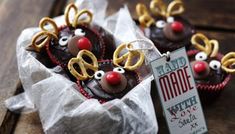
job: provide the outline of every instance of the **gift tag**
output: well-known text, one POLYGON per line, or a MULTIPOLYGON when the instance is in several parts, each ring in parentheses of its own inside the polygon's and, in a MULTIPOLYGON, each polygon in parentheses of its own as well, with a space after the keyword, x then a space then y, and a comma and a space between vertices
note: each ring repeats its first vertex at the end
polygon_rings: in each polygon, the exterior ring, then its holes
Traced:
POLYGON ((187 56, 185 49, 186 48, 182 48, 175 51, 165 55, 155 61, 151 62, 151 65, 161 102, 165 115, 169 130, 171 134, 199 134, 207 132, 207 129, 202 109, 199 97, 197 91, 195 83, 187 56))

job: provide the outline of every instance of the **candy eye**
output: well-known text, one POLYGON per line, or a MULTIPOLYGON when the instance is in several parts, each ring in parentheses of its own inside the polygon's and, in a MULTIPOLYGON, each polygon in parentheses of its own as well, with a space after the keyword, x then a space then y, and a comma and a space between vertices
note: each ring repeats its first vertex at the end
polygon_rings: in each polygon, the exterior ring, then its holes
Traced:
POLYGON ((68 41, 69 37, 65 36, 61 37, 59 41, 59 45, 63 47, 66 46, 67 46, 68 41))
POLYGON ((76 29, 74 32, 75 35, 78 36, 85 36, 85 32, 82 31, 82 29, 76 29))
POLYGON ((104 71, 101 70, 96 72, 95 73, 94 75, 95 79, 100 80, 104 75, 105 74, 104 71))
POLYGON ((165 21, 161 20, 160 20, 156 22, 156 27, 161 28, 165 27, 166 23, 165 21))
POLYGON ((174 22, 174 17, 171 17, 171 16, 167 18, 167 22, 170 23, 174 22))
POLYGON ((200 52, 196 54, 195 59, 195 60, 199 61, 203 61, 207 59, 207 54, 204 52, 200 52))
POLYGON ((122 67, 117 67, 112 70, 115 72, 117 72, 122 74, 126 72, 125 71, 122 67))
POLYGON ((212 60, 209 64, 210 68, 212 68, 214 70, 219 70, 221 66, 221 63, 220 62, 216 60, 212 60))

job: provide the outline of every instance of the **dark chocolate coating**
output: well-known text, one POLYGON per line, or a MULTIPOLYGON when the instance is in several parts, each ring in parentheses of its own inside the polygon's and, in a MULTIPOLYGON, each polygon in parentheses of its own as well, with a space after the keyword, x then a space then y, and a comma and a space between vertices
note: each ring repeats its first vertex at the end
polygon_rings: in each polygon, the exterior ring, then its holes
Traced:
MULTIPOLYGON (((177 16, 174 16, 174 20, 183 23, 184 27, 184 34, 182 38, 181 36, 181 39, 177 41, 173 41, 167 38, 166 37, 164 34, 163 28, 159 28, 154 25, 156 24, 149 26, 150 34, 148 38, 153 41, 153 42, 160 52, 164 53, 165 52, 169 51, 173 51, 177 49, 185 46, 187 49, 191 45, 190 40, 191 40, 191 36, 195 33, 194 27, 186 20, 181 17, 177 16)), ((164 19, 158 18, 154 19, 157 20, 162 20, 164 19)))
POLYGON ((39 52, 41 53, 33 52, 30 53, 39 61, 48 68, 52 68, 56 66, 52 63, 52 62, 48 57, 48 55, 45 49, 43 49, 39 52))
MULTIPOLYGON (((85 91, 87 91, 90 96, 94 98, 99 99, 110 100, 116 98, 120 98, 122 97, 133 88, 138 84, 138 79, 137 74, 133 71, 129 71, 125 70, 125 73, 123 75, 126 77, 127 81, 127 85, 125 89, 122 92, 113 94, 108 93, 103 90, 101 84, 100 85, 100 80, 93 78, 89 80, 85 81, 82 82, 82 87, 83 87, 85 91)), ((105 73, 113 70, 115 67, 112 63, 112 61, 102 61, 104 62, 99 62, 99 70, 103 70, 105 73)))
POLYGON ((97 32, 95 33, 99 33, 99 37, 100 35, 103 40, 104 46, 105 46, 105 50, 103 59, 111 59, 113 58, 113 54, 116 48, 116 45, 114 36, 108 31, 107 31, 103 28, 97 25, 91 25, 93 30, 97 32))

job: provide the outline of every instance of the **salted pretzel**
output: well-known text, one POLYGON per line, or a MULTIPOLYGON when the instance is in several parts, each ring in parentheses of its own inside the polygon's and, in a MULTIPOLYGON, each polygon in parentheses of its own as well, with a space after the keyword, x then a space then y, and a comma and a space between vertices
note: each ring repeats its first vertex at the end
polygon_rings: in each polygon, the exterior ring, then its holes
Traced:
POLYGON ((95 73, 98 69, 98 62, 96 58, 93 53, 87 50, 81 50, 78 54, 76 58, 72 58, 69 62, 68 64, 68 68, 72 75, 76 77, 77 79, 81 80, 85 80, 89 78, 92 78, 93 76, 94 75, 89 75, 87 71, 88 69, 94 71, 95 73), (82 57, 87 56, 92 60, 92 63, 89 63, 82 57), (78 65, 81 71, 81 73, 77 72, 75 68, 74 67, 75 64, 79 64, 78 65))
POLYGON ((159 15, 166 18, 170 16, 172 16, 180 14, 184 12, 184 8, 183 3, 181 0, 176 0, 172 1, 167 7, 166 4, 161 0, 152 0, 150 4, 150 9, 153 14, 157 16, 159 15))
POLYGON ((195 48, 206 53, 207 55, 211 57, 215 57, 218 53, 219 49, 219 45, 218 41, 213 39, 211 40, 210 40, 204 35, 200 33, 196 33, 198 34, 194 34, 191 39, 192 46, 193 44, 195 48), (203 44, 200 43, 200 39, 203 43, 203 44))
MULTIPOLYGON (((40 51, 52 37, 53 37, 58 40, 58 38, 59 30, 57 25, 54 20, 48 17, 43 17, 45 18, 42 18, 39 24, 39 27, 42 31, 33 36, 31 43, 27 49, 30 50, 35 50, 36 52, 40 52, 40 51), (53 29, 49 30, 45 28, 46 24, 50 25, 52 28, 53 29), (39 39, 41 43, 37 43, 39 42, 39 39)), ((65 10, 65 21, 67 25, 67 26, 77 27, 77 25, 81 24, 85 24, 85 23, 89 24, 92 20, 92 13, 89 11, 85 9, 78 11, 78 8, 74 5, 76 4, 72 3, 68 5, 65 10), (75 16, 73 21, 71 22, 69 19, 69 15, 72 9, 75 11, 75 16), (85 14, 87 14, 87 16, 85 20, 79 20, 80 17, 85 14)))
MULTIPOLYGON (((183 3, 181 0, 176 0, 172 1, 167 7, 166 4, 161 0, 152 0, 150 3, 150 9, 151 13, 155 15, 156 16, 161 16, 166 18, 170 16, 178 15, 184 12, 184 8, 183 3)), ((138 16, 139 21, 143 26, 148 27, 153 23, 156 21, 151 17, 151 15, 147 10, 146 6, 142 4, 138 3, 136 7, 136 11, 138 16)))
MULTIPOLYGON (((93 77, 93 75, 89 75, 87 71, 87 70, 91 70, 95 73, 98 69, 98 63, 96 58, 93 53, 87 50, 81 50, 78 54, 76 58, 72 58, 69 62, 68 64, 68 68, 72 75, 78 79, 79 80, 86 80, 93 77), (85 61, 87 60, 82 57, 87 56, 92 60, 92 63, 89 63, 85 61), (74 66, 76 63, 79 67, 79 70, 81 70, 81 72, 77 72, 74 66)), ((121 51, 126 48, 129 47, 133 47, 131 46, 133 45, 124 43, 120 45, 119 45, 117 49, 115 51, 113 55, 113 64, 117 66, 122 66, 121 63, 123 63, 125 60, 126 62, 123 68, 131 71, 136 69, 141 66, 144 60, 144 54, 138 50, 133 50, 129 51, 120 57, 118 57, 121 51), (138 58, 138 61, 134 64, 132 65, 133 60, 135 60, 135 58, 138 58)))
POLYGON ((80 11, 78 11, 78 9, 74 3, 69 4, 67 7, 66 7, 64 15, 65 15, 65 21, 67 25, 68 26, 77 27, 77 25, 82 24, 89 24, 92 20, 93 16, 91 12, 88 10, 84 9, 80 11), (75 15, 73 16, 75 16, 72 22, 70 21, 69 16, 69 15, 72 10, 73 8, 75 15), (86 14, 87 14, 87 17, 83 20, 79 20, 79 19, 82 15, 86 14))
POLYGON ((133 45, 124 43, 120 45, 115 51, 113 55, 113 61, 114 65, 119 66, 120 66, 122 65, 120 64, 125 62, 124 68, 128 70, 134 70, 141 66, 144 61, 144 54, 141 52, 137 50, 129 51, 121 56, 119 58, 119 53, 120 55, 121 51, 128 47, 133 47, 131 46, 133 45), (135 58, 139 59, 138 60, 135 64, 132 63, 135 58))
POLYGON ((233 73, 234 74, 235 73, 235 69, 233 68, 230 67, 234 65, 235 65, 235 52, 230 52, 224 56, 221 60, 221 65, 222 69, 226 71, 228 73, 233 73))
POLYGON ((157 16, 160 15, 161 16, 165 16, 166 14, 167 8, 165 3, 161 0, 152 0, 150 3, 150 9, 153 14, 157 16))
POLYGON ((138 19, 140 23, 143 27, 148 27, 154 23, 155 22, 154 18, 151 17, 145 5, 140 3, 138 3, 136 7, 136 10, 137 14, 139 17, 138 19))
POLYGON ((46 17, 42 18, 39 24, 39 28, 40 27, 42 31, 41 31, 33 36, 31 43, 29 47, 29 49, 32 48, 37 52, 40 52, 41 48, 43 48, 48 41, 53 37, 56 39, 58 39, 58 28, 54 20, 50 18, 46 17), (46 29, 45 26, 46 24, 50 25, 53 28, 50 30, 46 29), (38 44, 37 41, 40 39, 42 39, 42 42, 38 44))

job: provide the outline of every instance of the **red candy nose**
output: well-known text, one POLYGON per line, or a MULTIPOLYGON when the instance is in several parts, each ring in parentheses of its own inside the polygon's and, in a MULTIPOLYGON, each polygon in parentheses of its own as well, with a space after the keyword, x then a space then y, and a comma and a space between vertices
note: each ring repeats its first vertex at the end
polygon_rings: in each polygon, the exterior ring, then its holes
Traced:
POLYGON ((121 75, 117 72, 109 71, 111 72, 108 72, 106 76, 106 81, 109 83, 107 84, 114 85, 120 84, 121 80, 121 75))
POLYGON ((90 41, 90 40, 85 37, 81 37, 83 38, 78 39, 77 44, 78 49, 81 50, 85 50, 83 49, 91 51, 92 47, 92 45, 90 41))
POLYGON ((202 61, 198 61, 194 64, 193 68, 195 72, 199 74, 204 72, 205 70, 206 72, 207 67, 206 63, 202 61))
POLYGON ((174 21, 171 25, 171 27, 173 31, 178 33, 183 31, 184 27, 182 23, 178 21, 174 21))

